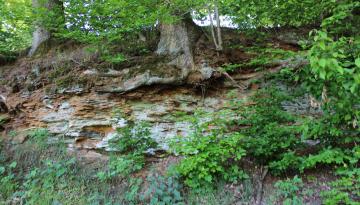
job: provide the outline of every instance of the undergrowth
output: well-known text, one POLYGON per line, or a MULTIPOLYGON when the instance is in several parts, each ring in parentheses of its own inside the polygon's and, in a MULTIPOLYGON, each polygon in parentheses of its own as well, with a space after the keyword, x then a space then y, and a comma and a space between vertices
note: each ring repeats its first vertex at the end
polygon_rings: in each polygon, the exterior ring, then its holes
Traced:
POLYGON ((150 128, 148 124, 144 122, 136 123, 130 120, 123 119, 123 114, 118 110, 114 110, 114 117, 118 123, 117 132, 115 136, 109 140, 109 146, 114 152, 110 158, 109 163, 108 170, 99 172, 97 175, 99 179, 104 181, 109 180, 114 177, 121 177, 125 178, 133 173, 142 169, 145 165, 146 155, 152 153, 156 150, 157 146, 157 142, 151 138, 150 128))
POLYGON ((200 122, 200 116, 204 117, 205 113, 199 112, 189 119, 193 124, 193 133, 187 137, 179 137, 172 142, 172 148, 175 153, 185 157, 176 168, 176 170, 184 179, 185 184, 193 188, 198 188, 202 186, 214 183, 218 178, 231 182, 235 182, 248 176, 239 168, 239 160, 244 156, 246 152, 242 147, 238 146, 243 136, 238 133, 234 133, 228 134, 224 128, 224 124, 226 120, 220 117, 207 122, 200 122))
MULTIPOLYGON (((332 190, 321 194, 326 197, 325 204, 336 204, 340 203, 353 204, 358 199, 359 195, 356 188, 359 184, 356 171, 349 170, 358 170, 359 154, 358 137, 360 133, 356 127, 344 126, 342 122, 337 120, 338 116, 324 109, 321 113, 314 114, 299 112, 290 112, 283 108, 285 104, 296 104, 296 100, 306 97, 306 85, 301 85, 295 88, 281 85, 262 89, 249 99, 244 101, 235 100, 229 105, 230 109, 210 115, 201 111, 186 119, 193 123, 193 133, 186 137, 178 137, 172 144, 173 152, 184 157, 176 167, 176 171, 182 178, 187 186, 194 188, 213 185, 215 181, 221 180, 234 183, 247 177, 242 166, 242 159, 250 159, 258 164, 269 169, 272 174, 281 176, 287 173, 303 173, 307 170, 319 169, 323 166, 331 167, 335 171, 343 170, 349 175, 331 183, 332 190)), ((287 193, 283 200, 288 204, 302 204, 301 198, 290 197, 287 193)), ((279 85, 279 78, 275 77, 277 81, 279 85)), ((283 184, 279 183, 279 189, 283 184)))

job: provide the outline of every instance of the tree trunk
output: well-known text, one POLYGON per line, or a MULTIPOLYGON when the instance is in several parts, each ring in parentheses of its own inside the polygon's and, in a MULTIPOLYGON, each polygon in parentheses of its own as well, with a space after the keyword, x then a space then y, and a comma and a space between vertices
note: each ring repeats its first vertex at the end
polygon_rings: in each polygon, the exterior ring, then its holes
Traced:
POLYGON ((218 45, 219 47, 216 37, 215 33, 214 29, 215 31, 214 27, 212 13, 209 5, 208 8, 208 12, 210 23, 211 37, 212 35, 213 42, 215 46, 216 50, 218 50, 218 45))
MULTIPOLYGON (((32 45, 30 50, 29 51, 28 56, 33 56, 39 48, 42 45, 48 41, 51 37, 51 33, 49 29, 45 27, 43 22, 42 19, 37 19, 35 22, 35 30, 33 33, 32 45)), ((49 11, 56 7, 60 5, 61 9, 62 7, 62 2, 58 0, 46 0, 48 1, 40 0, 32 0, 33 8, 36 9, 44 9, 44 8, 49 11)))
POLYGON ((216 19, 216 35, 213 21, 213 14, 210 5, 207 5, 208 10, 208 14, 210 22, 210 28, 213 41, 216 50, 218 51, 222 51, 223 49, 223 43, 222 39, 221 28, 220 17, 218 7, 216 3, 214 10, 214 14, 216 19))
POLYGON ((161 24, 160 27, 161 34, 157 49, 156 54, 169 57, 170 61, 169 65, 173 65, 180 69, 181 69, 181 78, 184 79, 189 75, 190 71, 195 69, 195 65, 194 61, 193 54, 194 45, 201 33, 197 25, 193 22, 191 18, 186 18, 188 19, 181 20, 173 24, 161 24))
MULTIPOLYGON (((130 68, 126 72, 125 77, 119 79, 119 86, 102 86, 97 89, 97 92, 125 93, 143 86, 147 86, 157 84, 178 85, 187 82, 189 77, 196 72, 201 74, 201 80, 210 78, 211 74, 208 67, 203 68, 198 65, 195 65, 193 53, 195 43, 202 33, 198 26, 197 27, 190 17, 172 24, 160 24, 160 40, 157 47, 156 54, 162 57, 163 61, 149 65, 151 66, 137 66, 130 68)), ((115 80, 111 80, 112 84, 115 80)), ((119 74, 122 76, 125 74, 119 74)))
POLYGON ((223 43, 222 39, 221 28, 220 17, 218 7, 219 6, 215 5, 215 13, 217 25, 217 29, 218 45, 218 49, 216 50, 222 51, 223 49, 223 43))

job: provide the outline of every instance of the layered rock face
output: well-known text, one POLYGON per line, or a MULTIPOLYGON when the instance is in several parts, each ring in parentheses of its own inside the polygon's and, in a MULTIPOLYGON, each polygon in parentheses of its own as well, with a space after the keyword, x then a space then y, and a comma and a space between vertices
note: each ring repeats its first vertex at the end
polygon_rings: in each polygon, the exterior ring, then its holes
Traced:
MULTIPOLYGON (((217 112, 227 107, 231 100, 247 98, 259 87, 267 86, 266 84, 252 85, 251 80, 262 78, 264 72, 253 73, 234 77, 233 81, 226 79, 218 79, 191 85, 155 85, 143 87, 136 87, 138 80, 142 82, 142 75, 148 69, 140 69, 138 73, 136 69, 131 72, 126 69, 120 71, 110 70, 103 72, 96 70, 83 70, 80 75, 93 77, 97 80, 88 87, 76 83, 70 87, 58 89, 55 93, 48 93, 46 87, 29 92, 25 90, 8 96, 7 102, 11 110, 17 112, 12 120, 12 129, 21 130, 40 127, 47 128, 52 135, 52 139, 61 138, 65 140, 69 148, 74 151, 91 150, 92 155, 97 154, 93 152, 113 151, 107 142, 116 136, 116 128, 130 120, 136 123, 146 122, 150 124, 151 137, 159 143, 158 150, 168 150, 168 140, 178 136, 188 136, 192 130, 191 123, 176 117, 179 113, 191 115, 199 108, 207 113, 217 112), (238 83, 246 84, 250 89, 242 90, 237 87, 238 83), (228 97, 229 91, 234 91, 235 96, 228 97), (121 112, 121 117, 116 113, 121 112)), ((284 103, 284 109, 301 114, 311 111, 309 104, 308 97, 304 96, 304 99, 284 103)), ((33 80, 34 84, 39 81, 33 80)), ((288 89, 284 86, 283 90, 288 89)))
POLYGON ((108 144, 108 140, 112 139, 116 134, 116 128, 120 126, 128 120, 131 120, 137 123, 143 122, 148 122, 150 126, 151 137, 155 139, 159 144, 159 150, 168 150, 168 140, 176 136, 187 136, 192 130, 191 123, 179 119, 176 115, 180 113, 187 114, 193 114, 197 109, 201 109, 208 113, 218 111, 225 107, 230 99, 226 98, 228 90, 211 91, 210 95, 206 96, 198 89, 191 87, 182 87, 172 88, 161 86, 154 86, 141 89, 125 94, 118 94, 98 92, 95 91, 76 95, 66 95, 54 97, 45 96, 40 93, 33 93, 30 99, 22 103, 23 119, 21 123, 27 127, 46 127, 55 139, 63 136, 70 149, 79 150, 112 151, 108 144), (122 116, 116 115, 118 110, 125 115, 122 116))

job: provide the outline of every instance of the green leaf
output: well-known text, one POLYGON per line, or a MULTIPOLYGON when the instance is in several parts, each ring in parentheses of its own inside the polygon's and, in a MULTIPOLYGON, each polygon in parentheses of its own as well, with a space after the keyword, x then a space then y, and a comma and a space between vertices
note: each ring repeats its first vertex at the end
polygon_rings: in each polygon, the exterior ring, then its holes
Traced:
POLYGON ((353 84, 351 88, 350 87, 350 92, 354 94, 356 92, 357 84, 353 84))
POLYGON ((319 65, 323 68, 325 68, 327 63, 326 59, 320 59, 319 61, 319 65))
POLYGON ((357 58, 355 61, 355 65, 360 68, 360 58, 357 58))
POLYGON ((320 41, 319 43, 319 47, 323 50, 326 50, 326 46, 324 41, 320 41))
POLYGON ((320 78, 324 80, 326 79, 326 71, 322 69, 321 71, 320 69, 320 78))
POLYGON ((349 114, 348 113, 345 117, 346 122, 347 121, 351 120, 351 115, 349 114))

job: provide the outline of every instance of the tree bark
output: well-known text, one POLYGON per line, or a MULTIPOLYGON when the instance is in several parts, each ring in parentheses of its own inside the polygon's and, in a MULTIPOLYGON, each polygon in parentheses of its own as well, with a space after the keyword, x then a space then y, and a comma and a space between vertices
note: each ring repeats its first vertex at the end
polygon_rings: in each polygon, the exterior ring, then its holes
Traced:
POLYGON ((193 51, 194 45, 200 35, 200 30, 190 17, 186 19, 182 20, 172 24, 160 24, 160 30, 161 34, 157 49, 156 54, 164 56, 168 56, 170 59, 169 65, 175 66, 181 70, 181 78, 185 79, 189 75, 190 71, 195 69, 195 65, 193 55, 193 51))
POLYGON ((216 49, 218 49, 218 45, 214 29, 214 27, 212 13, 209 5, 208 7, 208 12, 210 23, 210 28, 213 41, 214 44, 216 49))
POLYGON ((217 29, 218 45, 218 49, 216 50, 222 51, 223 49, 223 44, 221 30, 220 17, 218 7, 219 6, 215 5, 215 13, 217 25, 217 29))
POLYGON ((217 51, 222 51, 223 49, 223 45, 221 30, 220 20, 218 7, 216 4, 214 9, 214 13, 216 20, 216 35, 215 33, 215 29, 213 21, 213 14, 210 6, 208 4, 208 12, 210 23, 210 27, 211 33, 213 40, 213 42, 217 51))
MULTIPOLYGON (((35 30, 33 33, 32 45, 30 50, 29 51, 28 56, 30 57, 34 55, 39 48, 39 47, 51 39, 51 32, 48 27, 47 29, 46 27, 41 19, 37 19, 35 22, 35 30)), ((63 9, 62 2, 59 0, 32 0, 33 8, 36 9, 45 9, 50 12, 51 10, 57 6, 59 6, 63 9)))

